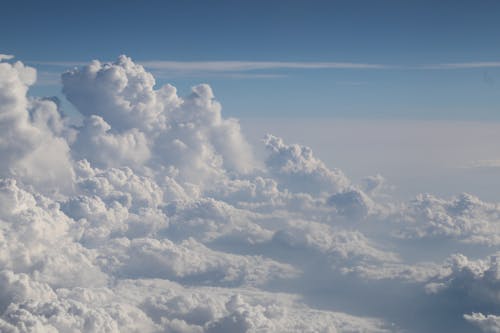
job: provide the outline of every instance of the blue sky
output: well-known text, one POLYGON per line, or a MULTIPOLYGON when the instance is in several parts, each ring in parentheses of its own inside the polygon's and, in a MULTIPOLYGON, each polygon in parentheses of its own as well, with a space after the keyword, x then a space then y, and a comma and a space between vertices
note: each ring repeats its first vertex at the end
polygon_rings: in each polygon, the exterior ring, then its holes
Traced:
POLYGON ((186 94, 191 85, 201 82, 211 83, 226 115, 241 117, 320 117, 386 119, 500 120, 500 88, 499 1, 319 1, 104 1, 12 1, 5 4, 0 14, 0 53, 14 54, 18 59, 39 68, 40 83, 31 93, 48 95, 59 94, 58 75, 69 67, 95 59, 111 61, 121 54, 127 54, 154 72, 160 84, 170 81, 186 94), (242 61, 252 64, 249 68, 233 61, 242 61), (195 68, 186 66, 186 62, 197 62, 195 68))

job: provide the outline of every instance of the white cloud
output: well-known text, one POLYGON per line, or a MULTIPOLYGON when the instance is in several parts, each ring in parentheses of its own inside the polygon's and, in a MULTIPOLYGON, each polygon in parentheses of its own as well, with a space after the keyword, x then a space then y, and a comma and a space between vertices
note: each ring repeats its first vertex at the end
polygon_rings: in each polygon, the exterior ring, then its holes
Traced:
MULTIPOLYGON (((399 69, 422 70, 450 70, 473 69, 481 69, 496 68, 500 67, 500 61, 445 62, 441 63, 415 64, 391 64, 325 61, 321 62, 315 61, 252 61, 230 60, 202 61, 145 60, 136 62, 154 73, 158 77, 165 77, 167 78, 178 75, 184 76, 197 75, 211 75, 215 74, 223 77, 236 78, 269 78, 280 77, 280 74, 272 74, 277 71, 306 70, 333 70, 337 69, 346 70, 386 70, 399 69)), ((50 68, 63 68, 65 69, 83 66, 87 63, 78 61, 41 61, 33 60, 26 63, 38 66, 44 66, 50 68)), ((14 56, 6 55, 0 55, 0 60, 10 60, 14 56)), ((49 71, 51 77, 56 73, 49 71)), ((53 84, 53 79, 46 82, 53 84)), ((347 82, 350 86, 353 82, 347 82)), ((44 75, 49 75, 46 71, 44 75)))
POLYGON ((247 172, 255 167, 250 146, 246 142, 242 135, 238 121, 233 119, 224 119, 221 115, 221 106, 215 99, 211 88, 207 85, 199 85, 192 88, 192 93, 185 98, 178 97, 175 88, 168 84, 155 90, 155 81, 152 75, 126 57, 122 55, 116 62, 102 64, 96 60, 87 66, 63 74, 63 91, 67 97, 85 117, 84 123, 72 148, 78 158, 84 158, 99 166, 149 166, 156 170, 163 168, 179 174, 183 181, 198 184, 220 178, 224 173, 223 168, 232 171, 247 172))
MULTIPOLYGON (((237 120, 225 118, 209 84, 196 85, 188 96, 179 97, 174 86, 156 87, 153 75, 124 55, 112 63, 95 62, 63 74, 63 91, 84 117, 81 125, 71 127, 61 115, 57 101, 27 97, 28 88, 36 81, 36 71, 19 63, 0 63, 0 286, 0 331, 12 332, 382 332, 443 330, 463 333, 466 321, 485 331, 496 331, 500 288, 497 255, 486 256, 499 244, 499 206, 465 193, 449 200, 426 194, 404 204, 386 194, 389 189, 382 176, 365 177, 358 185, 340 170, 326 166, 307 146, 286 143, 272 134, 263 139, 268 158, 261 161, 254 157, 237 120), (419 319, 407 313, 421 313, 419 319)), ((190 63, 191 70, 240 71, 279 68, 308 68, 343 67, 338 64, 254 63, 190 63)), ((185 63, 157 63, 158 68, 185 69, 185 63)))
POLYGON ((301 146, 296 144, 290 145, 285 144, 282 139, 271 135, 267 135, 264 141, 267 149, 270 153, 266 161, 266 165, 272 174, 284 188, 296 192, 300 192, 316 194, 323 192, 330 193, 337 192, 344 189, 349 185, 349 181, 341 171, 337 169, 331 170, 320 160, 314 157, 312 151, 309 147, 301 146))
POLYGON ((116 130, 121 131, 133 128, 149 131, 156 128, 165 126, 165 109, 173 107, 177 104, 174 89, 167 86, 158 92, 154 90, 155 80, 151 74, 145 71, 143 67, 132 62, 130 58, 122 56, 114 63, 102 63, 95 61, 81 69, 76 68, 62 75, 63 92, 70 102, 85 116, 95 115, 100 116, 116 130))
POLYGON ((421 195, 411 202, 399 212, 400 216, 395 216, 394 219, 403 221, 402 229, 398 232, 400 237, 415 238, 454 239, 469 243, 475 243, 493 245, 498 245, 500 241, 500 229, 499 225, 500 213, 500 206, 496 203, 487 203, 472 195, 464 193, 450 200, 442 199, 429 194, 421 195))
POLYGON ((98 167, 134 166, 135 167, 142 165, 149 159, 151 154, 148 142, 143 132, 134 128, 121 133, 114 133, 110 131, 111 127, 99 116, 93 115, 84 119, 84 123, 77 136, 72 148, 77 158, 86 158, 98 167))
MULTIPOLYGON (((297 62, 275 61, 178 61, 156 60, 150 60, 146 61, 139 61, 140 64, 150 70, 196 71, 230 71, 247 71, 273 69, 348 69, 376 69, 388 67, 380 64, 345 62, 297 62)), ((27 62, 36 65, 41 65, 63 67, 76 67, 84 65, 86 63, 73 61, 29 61, 27 62)))
POLYGON ((500 316, 492 315, 485 315, 481 313, 473 313, 471 314, 465 314, 464 317, 469 323, 476 325, 481 328, 482 331, 486 333, 500 333, 500 316))
POLYGON ((479 301, 481 304, 495 307, 500 304, 500 268, 498 260, 499 256, 498 254, 491 256, 485 260, 469 260, 466 256, 458 254, 451 257, 444 267, 448 267, 448 273, 443 275, 426 285, 426 290, 430 293, 446 293, 451 296, 459 297, 463 303, 474 303, 479 301))
POLYGON ((481 160, 473 161, 464 166, 464 168, 500 168, 500 159, 490 159, 488 160, 481 160))
POLYGON ((9 60, 13 59, 15 57, 12 55, 0 54, 0 61, 9 60))
POLYGON ((500 62, 496 61, 479 61, 475 62, 452 63, 445 63, 425 65, 420 66, 420 68, 425 69, 451 69, 449 70, 458 69, 473 69, 492 68, 496 68, 500 67, 500 62))
POLYGON ((269 62, 264 61, 260 62, 244 61, 195 61, 191 62, 175 61, 144 61, 140 63, 147 68, 153 70, 189 71, 219 71, 223 72, 227 71, 231 72, 275 69, 377 69, 386 68, 386 65, 362 63, 338 62, 269 62))
POLYGON ((0 153, 2 157, 0 161, 0 175, 5 176, 15 175, 46 188, 57 186, 61 190, 67 190, 72 173, 69 157, 69 148, 62 132, 62 120, 55 103, 49 100, 30 100, 27 96, 28 89, 36 80, 36 72, 34 68, 24 66, 20 61, 13 64, 0 63, 0 153))

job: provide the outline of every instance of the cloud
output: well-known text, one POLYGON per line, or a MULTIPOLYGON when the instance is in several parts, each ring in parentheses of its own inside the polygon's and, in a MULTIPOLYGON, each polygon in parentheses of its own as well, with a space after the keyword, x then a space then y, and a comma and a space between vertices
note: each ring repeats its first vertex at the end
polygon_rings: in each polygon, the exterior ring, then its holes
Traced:
POLYGON ((224 72, 237 72, 261 70, 280 69, 379 69, 386 68, 386 66, 378 64, 341 62, 279 62, 263 61, 259 62, 245 61, 194 61, 190 62, 182 61, 144 61, 140 63, 147 68, 153 70, 187 71, 196 72, 202 71, 207 72, 215 71, 224 72))
POLYGON ((176 104, 175 90, 166 86, 163 90, 158 92, 154 91, 155 79, 151 74, 145 71, 143 67, 132 62, 129 58, 122 56, 113 64, 108 63, 102 64, 98 61, 94 61, 81 69, 74 69, 62 75, 63 92, 70 102, 75 105, 79 112, 86 116, 96 115, 101 117, 115 129, 121 131, 132 128, 138 128, 144 130, 151 130, 155 127, 165 126, 164 109, 176 104), (164 96, 163 100, 157 100, 160 93, 164 96))
POLYGON ((14 58, 14 56, 12 55, 0 54, 0 61, 10 60, 14 58))
MULTIPOLYGON (((136 62, 143 66, 157 75, 161 77, 165 74, 182 74, 187 75, 195 73, 202 73, 205 75, 212 73, 242 75, 252 75, 249 77, 267 77, 274 74, 247 74, 242 74, 247 72, 305 70, 335 69, 374 70, 408 69, 419 70, 446 70, 479 69, 496 68, 500 67, 500 61, 445 62, 441 63, 415 64, 385 64, 365 62, 306 61, 253 61, 231 60, 199 61, 148 60, 136 62)), ((80 61, 43 61, 33 60, 26 63, 38 66, 43 66, 51 68, 71 68, 83 66, 87 63, 80 61)), ((10 60, 14 56, 6 55, 1 55, 3 60, 10 60)))
POLYGON ((324 163, 313 156, 312 150, 308 147, 297 145, 288 145, 284 143, 282 139, 268 134, 264 140, 265 146, 270 153, 266 161, 266 165, 272 174, 284 188, 295 192, 314 193, 325 192, 329 193, 336 192, 345 188, 349 185, 349 181, 341 171, 336 169, 332 170, 328 169, 324 163))
MULTIPOLYGON (((268 153, 262 160, 254 156, 237 119, 226 118, 209 84, 195 85, 187 96, 179 96, 172 85, 157 86, 153 75, 125 55, 112 62, 95 61, 62 74, 63 93, 82 115, 82 123, 73 125, 63 116, 56 98, 28 98, 28 89, 35 83, 37 71, 18 62, 0 62, 0 313, 0 331, 13 332, 400 332, 497 330, 500 283, 496 249, 499 243, 499 205, 465 193, 448 199, 425 193, 408 202, 392 197, 384 176, 378 175, 352 180, 341 170, 326 165, 307 147, 268 134, 262 142, 268 153)), ((372 68, 349 64, 319 63, 293 63, 213 62, 191 63, 160 62, 149 64, 159 70, 209 70, 229 73, 275 69, 372 68)))
MULTIPOLYGON (((203 61, 181 61, 159 60, 144 60, 136 63, 143 66, 153 73, 157 78, 188 77, 219 77, 233 79, 267 79, 282 78, 288 75, 282 71, 288 72, 298 70, 319 70, 323 69, 338 70, 370 70, 391 68, 391 66, 381 64, 346 62, 298 62, 276 61, 203 61)), ((87 62, 73 61, 41 61, 33 60, 26 63, 35 66, 40 66, 45 69, 41 74, 41 84, 51 85, 56 82, 55 78, 59 73, 61 69, 75 68, 85 66, 87 62)))
POLYGON ((500 168, 500 160, 498 159, 491 159, 487 160, 481 160, 473 161, 467 164, 464 168, 500 168))
MULTIPOLYGON (((396 64, 361 62, 309 61, 253 61, 231 60, 189 61, 159 60, 142 60, 134 63, 144 67, 158 78, 170 80, 174 78, 202 78, 206 79, 215 78, 238 79, 277 79, 286 77, 297 71, 338 70, 379 70, 414 70, 418 71, 425 70, 443 70, 492 69, 500 67, 500 62, 492 61, 455 62, 422 64, 396 64)), ((88 64, 84 61, 46 61, 32 60, 25 62, 31 65, 43 68, 39 73, 38 85, 44 85, 51 86, 60 84, 60 71, 78 68, 88 64)), ((335 84, 353 86, 366 84, 366 82, 358 82, 342 81, 335 84)), ((2 60, 9 60, 13 57, 4 55, 2 60)))
POLYGON ((463 315, 468 322, 481 328, 482 331, 488 333, 496 333, 500 332, 500 316, 490 315, 485 315, 481 313, 474 313, 470 314, 463 315))
POLYGON ((136 129, 132 129, 121 133, 113 133, 109 124, 99 116, 93 115, 84 119, 84 123, 77 136, 72 148, 75 151, 76 159, 87 159, 93 162, 97 167, 108 167, 128 165, 135 166, 140 166, 150 158, 151 153, 147 139, 143 132, 136 129))
POLYGON ((451 257, 446 265, 449 269, 448 273, 431 282, 426 285, 426 290, 430 293, 442 293, 455 294, 455 296, 461 298, 462 304, 479 302, 483 307, 488 306, 493 310, 500 302, 500 295, 498 291, 500 286, 500 274, 498 258, 498 254, 493 255, 485 260, 469 260, 466 256, 458 254, 451 257))
POLYGON ((500 213, 500 206, 496 203, 487 203, 472 195, 464 193, 450 200, 442 199, 429 194, 420 195, 403 209, 400 213, 400 217, 395 216, 394 219, 401 219, 404 223, 398 234, 399 237, 409 238, 448 239, 455 239, 467 243, 480 243, 494 246, 499 244, 500 240, 500 231, 498 224, 500 213))
POLYGON ((37 99, 30 100, 26 95, 29 88, 36 80, 36 70, 19 62, 12 64, 0 62, 0 153, 2 157, 0 164, 0 175, 5 176, 15 175, 22 179, 48 187, 57 186, 61 190, 67 190, 68 181, 72 176, 68 146, 62 130, 64 120, 62 118, 55 103, 51 100, 37 99))
POLYGON ((454 63, 443 63, 439 64, 423 65, 419 68, 426 69, 433 69, 444 70, 451 69, 449 70, 460 69, 473 69, 492 68, 496 68, 500 67, 500 62, 496 61, 480 61, 476 62, 472 62, 454 63))
POLYGON ((237 120, 222 118, 220 105, 215 99, 211 88, 207 85, 199 85, 192 88, 192 93, 185 98, 178 97, 175 88, 168 84, 158 89, 154 89, 155 79, 140 65, 136 64, 129 58, 122 56, 116 62, 102 64, 96 60, 87 66, 63 74, 63 92, 85 118, 83 126, 80 130, 73 148, 78 159, 84 158, 99 166, 148 166, 156 169, 170 167, 171 172, 179 172, 184 181, 199 183, 222 176, 223 172, 222 168, 243 172, 248 171, 255 167, 250 147, 243 137, 237 120))
MULTIPOLYGON (((365 63, 341 62, 297 62, 275 61, 175 61, 155 60, 139 61, 139 63, 150 70, 196 71, 201 71, 208 72, 212 71, 231 72, 252 71, 256 70, 279 69, 363 69, 374 69, 385 68, 386 65, 365 63)), ((48 61, 26 61, 35 65, 41 65, 63 67, 76 67, 84 65, 84 62, 70 61, 46 62, 48 61)))

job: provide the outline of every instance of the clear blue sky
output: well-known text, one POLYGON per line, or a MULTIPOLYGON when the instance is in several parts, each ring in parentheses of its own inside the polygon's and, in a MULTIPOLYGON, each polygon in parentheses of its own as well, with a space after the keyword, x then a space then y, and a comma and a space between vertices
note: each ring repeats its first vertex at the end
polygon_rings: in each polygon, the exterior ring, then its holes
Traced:
POLYGON ((37 67, 40 72, 40 82, 33 94, 60 94, 55 74, 68 68, 67 64, 49 66, 43 62, 86 62, 92 59, 113 60, 120 54, 127 54, 136 61, 221 62, 217 70, 200 68, 193 70, 151 68, 159 75, 158 83, 172 82, 185 94, 190 86, 203 81, 211 84, 227 115, 242 117, 310 117, 436 119, 459 120, 500 120, 500 1, 390 1, 382 0, 316 1, 274 0, 227 1, 193 0, 171 1, 106 0, 94 1, 4 1, 0 15, 0 53, 14 54, 16 58, 37 67), (228 69, 223 66, 227 61, 272 62, 272 65, 250 69, 228 69), (375 65, 380 68, 356 68, 350 65, 345 68, 303 68, 311 65, 325 62, 375 65), (293 68, 278 65, 291 62, 298 64, 293 68))

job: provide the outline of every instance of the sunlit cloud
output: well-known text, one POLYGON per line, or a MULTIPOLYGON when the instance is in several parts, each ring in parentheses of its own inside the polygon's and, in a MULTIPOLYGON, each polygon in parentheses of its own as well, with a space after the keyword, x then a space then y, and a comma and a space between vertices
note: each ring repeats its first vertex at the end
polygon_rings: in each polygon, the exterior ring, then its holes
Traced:
MULTIPOLYGON (((408 201, 390 195, 391 186, 379 172, 359 180, 320 159, 311 148, 268 133, 261 142, 266 156, 256 156, 237 119, 225 117, 210 85, 198 84, 184 97, 171 84, 157 85, 153 74, 127 56, 120 56, 114 63, 97 62, 65 71, 61 77, 63 95, 80 112, 82 123, 70 125, 56 98, 36 98, 27 93, 38 77, 35 69, 5 57, 0 64, 0 271, 0 332, 31 332, 25 327, 34 327, 41 332, 180 332, 184 333, 321 332, 428 332, 439 326, 444 331, 456 332, 456 327, 498 327, 499 287, 500 205, 466 193, 446 198, 425 192, 408 201), (412 311, 420 316, 408 315, 409 299, 412 311)), ((206 70, 227 75, 261 74, 253 71, 277 68, 346 68, 339 64, 256 63, 160 63, 151 63, 158 70, 206 70)), ((362 129, 355 134, 366 140, 362 129)), ((352 150, 349 140, 341 143, 352 150)))

